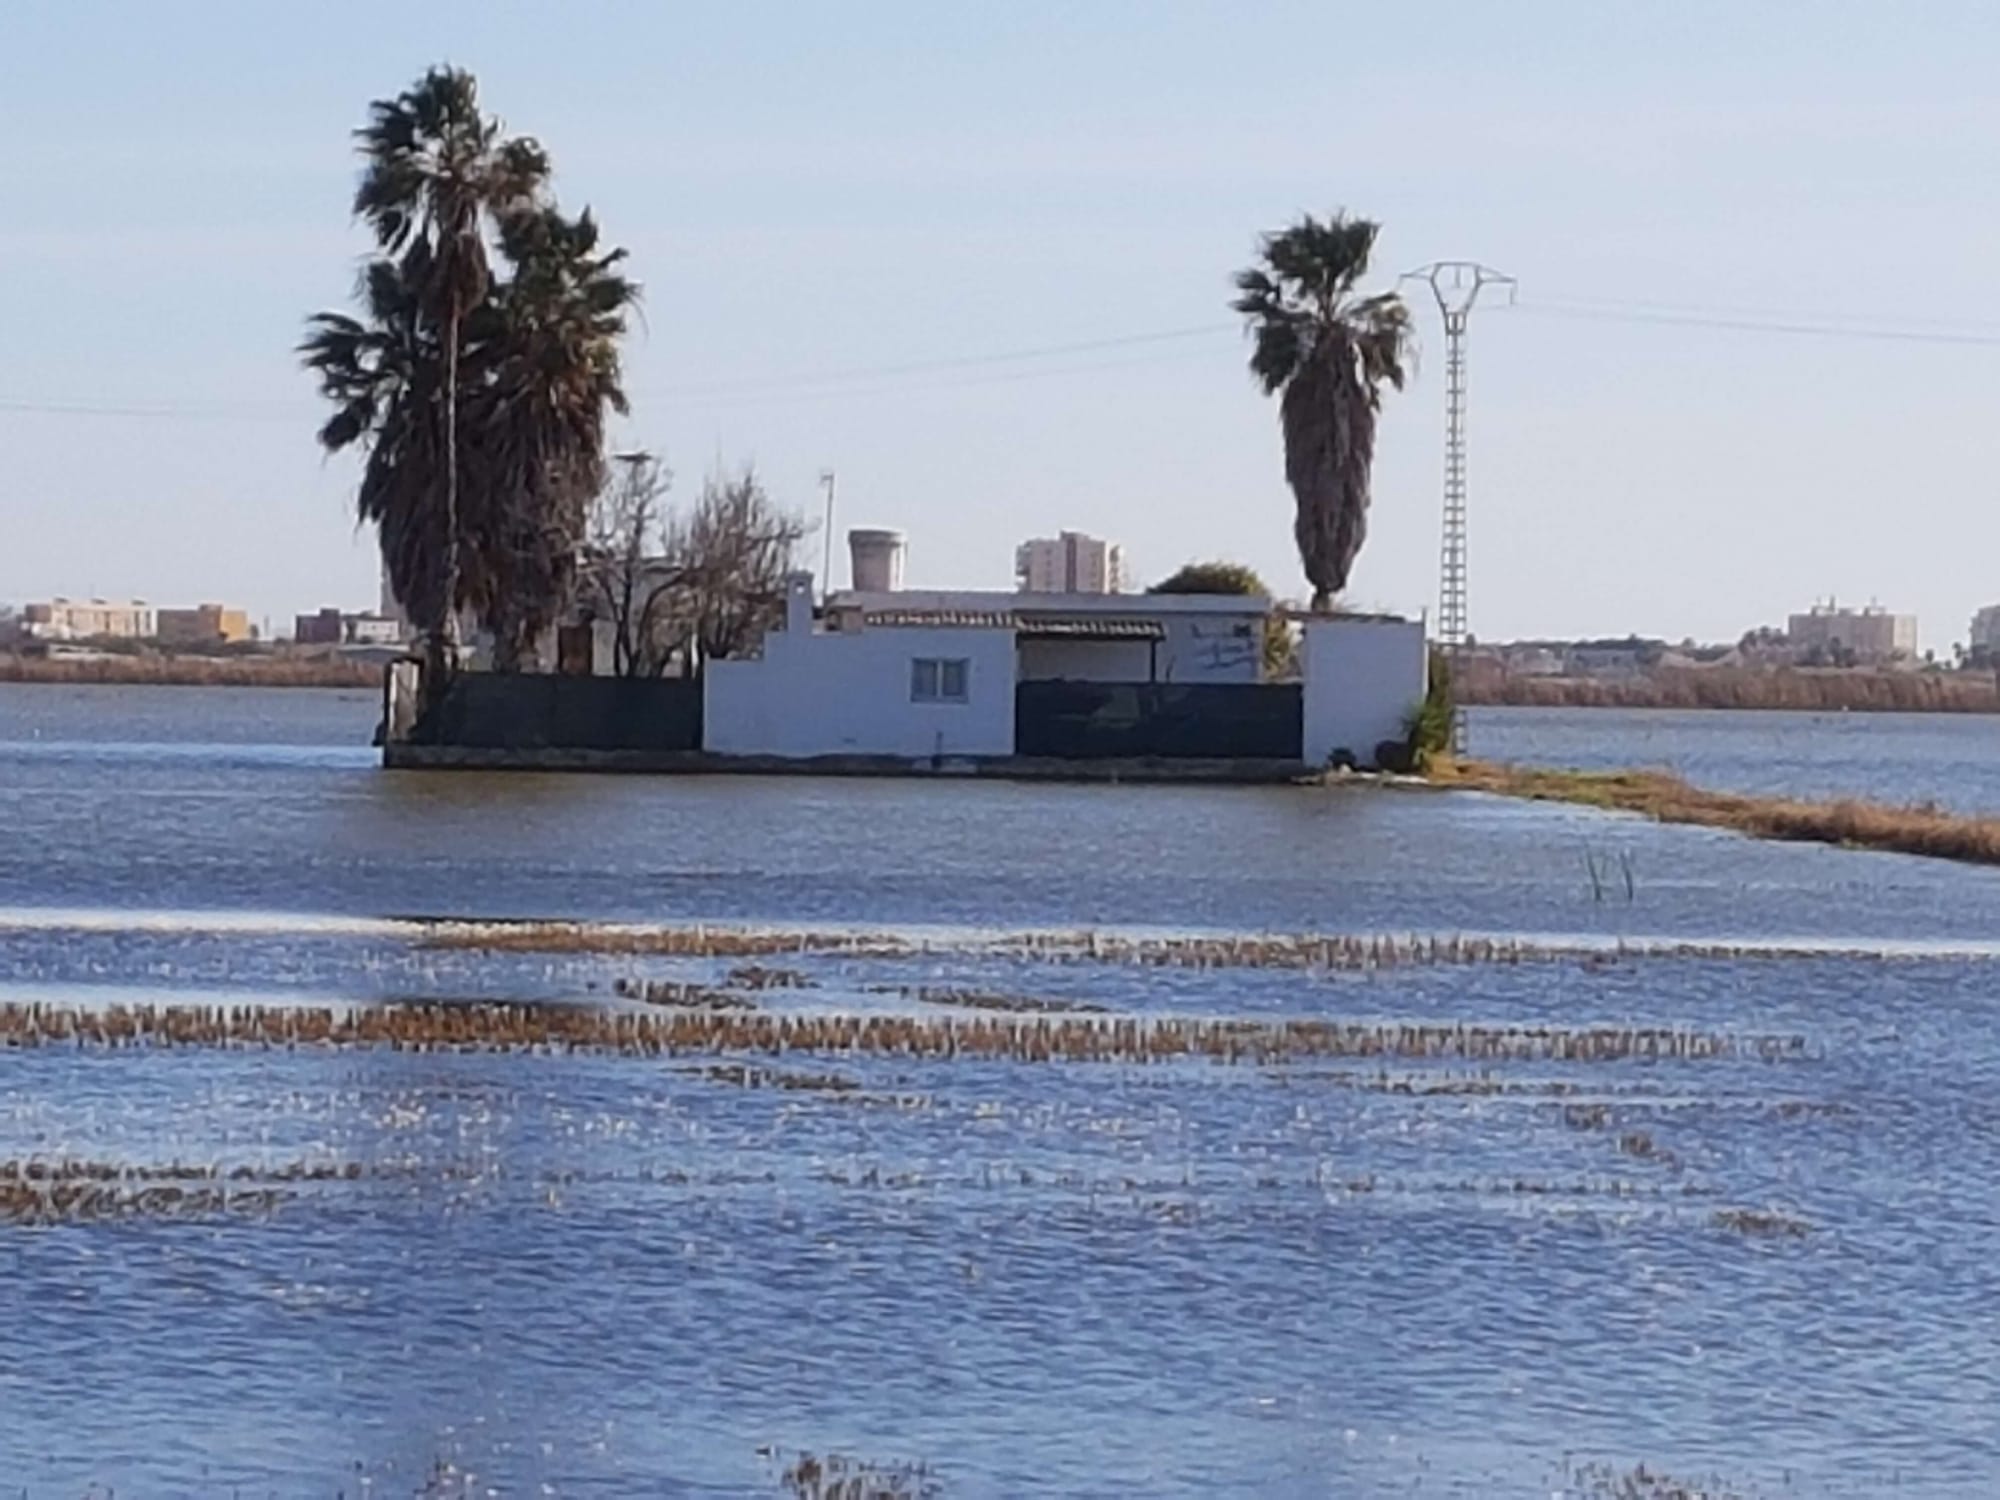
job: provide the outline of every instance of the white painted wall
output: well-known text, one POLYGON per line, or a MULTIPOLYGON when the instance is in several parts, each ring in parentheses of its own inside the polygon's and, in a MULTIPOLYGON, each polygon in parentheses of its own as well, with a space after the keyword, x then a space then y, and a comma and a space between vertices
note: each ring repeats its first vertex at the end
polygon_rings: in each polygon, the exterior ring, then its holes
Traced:
POLYGON ((904 614, 937 612, 1011 614, 1031 624, 1037 616, 1071 617, 1112 616, 1158 621, 1165 634, 1158 647, 1158 681, 1181 683, 1261 681, 1262 623, 1271 601, 1259 596, 1193 595, 1056 594, 1024 592, 907 590, 893 593, 847 591, 835 595, 830 604, 835 613, 890 611, 904 614))
POLYGON ((849 633, 824 633, 792 629, 767 635, 762 659, 709 662, 705 680, 705 748, 715 754, 796 757, 863 755, 922 759, 934 756, 1012 756, 1015 732, 1015 641, 1011 628, 881 627, 849 633), (910 662, 917 657, 968 660, 967 703, 912 703, 910 662))
MULTIPOLYGON (((1158 648, 1158 681, 1177 683, 1257 682, 1261 679, 1262 642, 1261 600, 1259 614, 1163 614, 1158 617, 1166 633, 1158 648)), ((1141 606, 1132 610, 1136 616, 1149 613, 1141 606)))
POLYGON ((1019 679, 1106 682, 1145 682, 1151 679, 1152 642, 1079 638, 1057 639, 1024 639, 1019 642, 1019 679))
POLYGON ((1304 623, 1301 652, 1303 677, 1303 758, 1311 765, 1322 765, 1338 748, 1350 751, 1361 766, 1373 765, 1377 744, 1404 737, 1406 715, 1421 701, 1427 689, 1428 655, 1424 627, 1418 622, 1338 617, 1304 623))

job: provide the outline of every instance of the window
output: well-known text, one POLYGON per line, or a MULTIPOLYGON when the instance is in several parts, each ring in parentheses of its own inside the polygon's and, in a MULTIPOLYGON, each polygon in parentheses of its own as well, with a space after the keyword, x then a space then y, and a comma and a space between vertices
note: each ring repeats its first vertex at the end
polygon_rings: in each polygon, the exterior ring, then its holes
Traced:
POLYGON ((969 700, 969 660, 962 658, 914 658, 911 663, 911 701, 919 703, 943 702, 964 703, 969 700))

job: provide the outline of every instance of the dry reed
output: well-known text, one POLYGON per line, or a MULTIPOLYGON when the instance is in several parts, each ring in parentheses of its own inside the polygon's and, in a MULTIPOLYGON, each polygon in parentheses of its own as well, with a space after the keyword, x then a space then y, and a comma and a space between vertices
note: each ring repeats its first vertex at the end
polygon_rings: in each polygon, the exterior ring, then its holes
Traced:
POLYGON ((0 1047, 171 1048, 380 1048, 411 1051, 578 1052, 665 1056, 731 1053, 875 1055, 919 1060, 984 1059, 1048 1062, 1158 1063, 1195 1058, 1227 1063, 1275 1063, 1297 1058, 1340 1057, 1576 1062, 1681 1061, 1751 1058, 1773 1061, 1805 1056, 1803 1037, 1744 1035, 1679 1028, 1607 1025, 1578 1027, 1316 1020, 1273 1022, 1185 1018, 862 1015, 677 1011, 661 1014, 513 1004, 457 1004, 359 1008, 150 1006, 94 1008, 12 1003, 0 1006, 0 1047))
POLYGON ((1629 677, 1613 678, 1528 676, 1477 668, 1455 680, 1459 701, 1473 705, 1743 710, 2000 713, 2000 693, 1992 671, 1928 672, 1901 670, 1815 668, 1666 668, 1629 677))
POLYGON ((876 1463, 836 1454, 823 1457, 802 1452, 781 1472, 780 1483, 797 1500, 933 1500, 943 1492, 938 1482, 923 1463, 876 1463))
POLYGON ((1717 1227, 1748 1237, 1785 1238, 1803 1237, 1809 1233, 1810 1225, 1803 1220, 1777 1211, 1740 1208, 1717 1210, 1711 1217, 1711 1222, 1717 1227))
POLYGON ((43 1225, 137 1216, 205 1217, 221 1213, 268 1213, 289 1196, 288 1185, 317 1180, 348 1180, 359 1175, 359 1164, 294 1163, 271 1169, 244 1167, 226 1170, 214 1164, 152 1163, 136 1164, 62 1158, 0 1161, 0 1223, 43 1225))
MULTIPOLYGON (((1574 963, 1598 966, 1629 958, 1724 960, 1815 957, 1881 958, 1879 951, 1673 941, 1594 945, 1541 943, 1509 937, 1357 934, 1132 935, 1089 931, 1026 931, 983 937, 875 931, 782 930, 707 926, 630 926, 542 920, 484 922, 427 920, 419 946, 446 950, 731 959, 820 956, 856 960, 901 960, 942 957, 1000 957, 1059 964, 1097 964, 1196 969, 1256 968, 1364 972, 1401 967, 1574 963)), ((1461 763, 1447 784, 1470 786, 1473 763, 1461 763)), ((796 972, 758 969, 759 974, 796 972)))
POLYGON ((1766 839, 1819 843, 1986 864, 2000 863, 2000 818, 1963 817, 1928 805, 1892 807, 1856 799, 1813 801, 1702 790, 1667 772, 1637 770, 1602 772, 1543 769, 1460 759, 1435 766, 1430 779, 1438 786, 1637 813, 1656 821, 1724 829, 1766 839))
POLYGON ((923 1004, 969 1009, 1027 1014, 1102 1014, 1107 1008, 1091 1002, 1020 995, 947 986, 917 985, 870 986, 872 992, 890 994, 923 1004))
POLYGON ((380 663, 351 661, 337 658, 254 655, 218 656, 117 654, 86 658, 33 656, 0 651, 0 682, 19 683, 370 688, 379 687, 384 672, 380 663))

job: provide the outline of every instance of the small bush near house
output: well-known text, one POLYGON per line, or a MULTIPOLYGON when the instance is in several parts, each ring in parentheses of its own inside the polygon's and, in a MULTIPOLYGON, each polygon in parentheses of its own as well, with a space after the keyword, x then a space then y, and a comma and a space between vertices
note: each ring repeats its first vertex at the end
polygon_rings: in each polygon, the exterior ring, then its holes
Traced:
POLYGON ((1456 712, 1450 661, 1445 652, 1434 645, 1429 654, 1427 694, 1410 712, 1406 721, 1410 768, 1420 773, 1427 771, 1433 758, 1451 750, 1456 712))

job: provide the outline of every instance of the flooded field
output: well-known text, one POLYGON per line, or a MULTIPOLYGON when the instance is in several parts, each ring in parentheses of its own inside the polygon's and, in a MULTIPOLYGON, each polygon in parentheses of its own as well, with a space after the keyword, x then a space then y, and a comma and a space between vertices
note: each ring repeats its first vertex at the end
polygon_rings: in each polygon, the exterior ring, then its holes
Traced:
POLYGON ((1813 798, 1856 797, 1899 805, 1927 802, 1964 814, 2000 814, 2000 716, 1965 714, 1839 713, 1703 710, 1534 709, 1483 707, 1470 710, 1470 751, 1482 758, 1561 768, 1596 770, 1632 768, 1669 770, 1703 788, 1813 798))
POLYGON ((185 693, 135 709, 144 742, 103 729, 104 694, 36 706, 0 690, 0 1052, 0 1472, 14 1493, 242 1496, 1268 1494, 1623 1496, 1987 1496, 2000 1478, 2000 1379, 1989 1312, 2000 1292, 2000 1046, 1995 871, 1732 838, 1472 796, 1348 791, 390 776, 336 737, 371 712, 366 696, 185 693))

